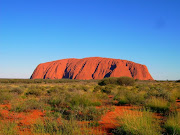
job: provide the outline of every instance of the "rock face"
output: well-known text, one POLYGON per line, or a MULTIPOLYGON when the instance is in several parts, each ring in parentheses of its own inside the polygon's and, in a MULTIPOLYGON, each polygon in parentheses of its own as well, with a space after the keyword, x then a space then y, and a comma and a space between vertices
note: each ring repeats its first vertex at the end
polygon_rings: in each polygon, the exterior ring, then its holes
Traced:
POLYGON ((130 61, 117 59, 108 58, 94 57, 88 57, 90 58, 77 59, 73 58, 69 59, 64 59, 45 63, 39 64, 32 74, 31 79, 63 79, 61 78, 78 79, 86 80, 93 79, 102 79, 106 77, 119 77, 124 76, 133 77, 134 79, 145 80, 153 80, 153 79, 148 71, 147 67, 144 65, 138 64, 130 61))

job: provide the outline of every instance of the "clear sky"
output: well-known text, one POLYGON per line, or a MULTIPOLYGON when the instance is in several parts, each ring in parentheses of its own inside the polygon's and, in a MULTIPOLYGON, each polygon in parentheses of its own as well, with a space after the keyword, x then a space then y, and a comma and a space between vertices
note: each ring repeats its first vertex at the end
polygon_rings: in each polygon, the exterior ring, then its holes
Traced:
POLYGON ((154 79, 165 79, 173 80, 180 79, 180 0, 0 0, 0 78, 29 78, 36 67, 40 63, 66 58, 80 58, 96 56, 129 60, 146 65, 154 79))

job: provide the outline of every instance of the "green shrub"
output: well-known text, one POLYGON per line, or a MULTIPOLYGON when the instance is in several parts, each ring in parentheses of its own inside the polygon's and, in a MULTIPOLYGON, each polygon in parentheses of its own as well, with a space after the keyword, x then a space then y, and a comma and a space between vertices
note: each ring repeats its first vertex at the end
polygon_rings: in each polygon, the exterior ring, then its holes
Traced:
POLYGON ((176 99, 180 99, 180 89, 177 88, 173 89, 172 92, 171 90, 169 95, 171 96, 169 96, 169 100, 171 103, 175 103, 176 101, 176 99))
POLYGON ((148 111, 143 111, 142 113, 140 112, 125 112, 123 116, 124 117, 118 118, 119 123, 121 126, 114 130, 113 131, 114 134, 117 135, 122 134, 127 135, 125 134, 132 135, 159 135, 161 130, 159 124, 155 118, 154 120, 152 113, 151 113, 148 111))
POLYGON ((117 84, 117 78, 111 77, 107 78, 105 78, 99 81, 98 84, 98 85, 102 86, 110 84, 117 84))
POLYGON ((118 78, 117 79, 117 84, 120 85, 131 86, 135 84, 135 80, 133 78, 127 77, 120 77, 118 78))
POLYGON ((90 119, 94 119, 95 116, 99 116, 97 114, 98 114, 97 110, 95 110, 91 109, 95 107, 92 106, 100 106, 101 104, 102 103, 94 99, 96 98, 91 96, 92 95, 82 94, 73 94, 71 95, 67 94, 63 94, 65 95, 52 96, 54 97, 50 98, 48 103, 52 106, 53 111, 55 111, 61 113, 63 118, 67 119, 71 119, 72 116, 77 119, 83 119, 85 120, 90 119), (93 112, 94 110, 94 114, 93 112), (95 113, 96 112, 96 115, 95 113))
POLYGON ((96 109, 96 108, 92 106, 90 107, 85 108, 80 111, 79 111, 76 113, 75 114, 76 119, 81 120, 94 121, 98 122, 103 114, 108 110, 105 108, 96 109))
MULTIPOLYGON (((80 125, 76 120, 72 119, 69 120, 69 121, 61 119, 60 121, 55 119, 49 118, 51 119, 45 119, 44 121, 40 120, 35 123, 32 127, 32 133, 35 134, 40 134, 45 135, 43 134, 58 135, 87 135, 94 134, 93 131, 94 126, 89 129, 88 128, 89 125, 88 124, 84 124, 80 125)), ((98 134, 102 134, 101 131, 97 131, 94 133, 98 134)))
POLYGON ((118 88, 118 92, 117 93, 114 97, 114 100, 118 101, 118 105, 130 104, 135 105, 139 105, 144 104, 146 92, 142 91, 139 91, 134 88, 130 89, 126 88, 128 87, 122 86, 118 88))
POLYGON ((61 112, 65 111, 63 110, 68 107, 70 99, 71 99, 71 96, 70 95, 65 93, 61 93, 61 94, 51 96, 48 100, 49 101, 47 101, 50 106, 52 107, 53 111, 61 112))
POLYGON ((47 91, 48 95, 58 94, 65 91, 65 88, 63 87, 56 86, 49 88, 47 91))
POLYGON ((96 96, 99 100, 107 100, 108 99, 108 95, 105 93, 97 93, 96 96))
POLYGON ((25 94, 27 95, 40 96, 42 95, 42 90, 40 89, 29 89, 25 94))
POLYGON ((170 108, 169 103, 168 101, 162 98, 157 98, 153 97, 153 98, 148 99, 145 104, 146 107, 151 109, 153 111, 160 113, 165 113, 169 112, 170 108))
POLYGON ((28 100, 27 100, 23 102, 19 102, 12 104, 11 111, 20 112, 25 112, 36 109, 40 110, 44 109, 44 105, 45 107, 44 103, 37 101, 39 100, 34 99, 30 99, 28 100))
POLYGON ((18 131, 17 133, 18 129, 15 127, 17 126, 15 122, 5 121, 7 122, 1 122, 0 120, 0 134, 3 135, 18 135, 18 131))
POLYGON ((97 92, 101 91, 102 87, 98 85, 99 86, 95 86, 93 92, 97 92))
POLYGON ((92 106, 101 106, 103 104, 101 102, 97 101, 96 102, 92 102, 92 106))
POLYGON ((122 105, 129 104, 129 102, 126 97, 122 96, 117 99, 118 102, 117 105, 122 105))
POLYGON ((1 92, 0 90, 0 104, 3 104, 8 102, 12 100, 12 96, 13 97, 11 93, 7 92, 1 92))
POLYGON ((117 105, 122 105, 130 103, 129 102, 127 98, 127 93, 129 93, 129 89, 128 89, 125 87, 120 87, 119 86, 118 91, 114 97, 114 101, 115 100, 118 102, 117 105))
POLYGON ((109 85, 106 86, 101 89, 101 90, 103 93, 110 94, 112 91, 113 87, 109 85))
POLYGON ((99 81, 98 84, 98 85, 103 86, 107 85, 112 84, 118 85, 131 86, 135 84, 135 80, 132 78, 128 77, 124 76, 126 77, 121 77, 117 78, 113 77, 105 78, 99 81))
POLYGON ((48 90, 47 91, 48 94, 50 95, 56 93, 60 92, 59 91, 58 88, 53 87, 48 90))
POLYGON ((90 88, 89 87, 85 85, 81 85, 81 89, 86 92, 89 91, 90 88))
POLYGON ((180 133, 180 112, 177 113, 177 114, 169 116, 169 117, 166 122, 164 126, 166 130, 166 132, 170 135, 179 135, 180 133))
POLYGON ((178 83, 180 83, 180 80, 175 81, 178 83))
POLYGON ((33 127, 33 132, 37 134, 37 133, 42 134, 50 134, 54 135, 57 134, 61 135, 65 135, 80 134, 81 133, 81 129, 80 129, 81 127, 77 124, 78 123, 72 120, 68 121, 64 121, 64 120, 60 122, 56 120, 51 119, 47 119, 43 121, 41 120, 37 121, 36 125, 35 123, 33 127))
POLYGON ((17 93, 19 95, 23 93, 23 92, 22 88, 18 87, 14 87, 16 88, 12 88, 10 91, 10 92, 15 93, 17 93))
POLYGON ((87 96, 83 95, 76 95, 78 94, 74 95, 75 96, 71 97, 70 103, 70 107, 73 108, 77 106, 86 107, 94 105, 93 104, 93 103, 87 96))
POLYGON ((144 104, 145 98, 145 94, 147 93, 141 92, 135 92, 131 91, 127 93, 126 98, 129 104, 135 105, 139 105, 144 104))
POLYGON ((40 133, 44 134, 47 133, 56 134, 60 134, 61 130, 60 132, 60 126, 61 126, 59 122, 54 120, 48 119, 46 119, 43 121, 39 119, 33 126, 32 130, 34 130, 31 132, 37 133, 35 134, 40 133))

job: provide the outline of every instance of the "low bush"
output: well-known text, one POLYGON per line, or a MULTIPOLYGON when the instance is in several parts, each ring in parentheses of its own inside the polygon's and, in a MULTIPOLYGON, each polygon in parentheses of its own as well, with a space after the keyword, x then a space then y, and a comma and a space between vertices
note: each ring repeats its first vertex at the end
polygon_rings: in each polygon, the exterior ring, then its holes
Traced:
POLYGON ((108 94, 110 94, 111 93, 113 88, 112 87, 108 85, 108 86, 103 87, 101 90, 101 92, 108 94))
POLYGON ((44 103, 37 101, 39 100, 34 99, 31 99, 21 102, 14 103, 11 108, 11 111, 20 112, 26 112, 32 110, 38 109, 39 110, 43 110, 45 105, 44 104, 44 103))
MULTIPOLYGON (((76 120, 72 119, 71 119, 68 121, 62 119, 59 121, 55 119, 47 119, 43 121, 41 120, 40 120, 35 123, 32 128, 32 132, 35 134, 43 134, 60 135, 82 135, 80 134, 87 135, 94 134, 93 131, 92 126, 91 129, 88 129, 89 125, 87 124, 80 125, 76 120)), ((98 134, 102 134, 101 131, 97 131, 94 133, 98 134)))
POLYGON ((145 104, 146 107, 151 109, 152 111, 160 113, 168 113, 170 109, 170 106, 168 101, 162 98, 157 98, 153 97, 153 98, 148 99, 145 104))
POLYGON ((169 117, 166 122, 164 126, 166 130, 166 131, 168 134, 169 135, 180 135, 180 112, 177 113, 177 114, 170 116, 169 117))
POLYGON ((93 121, 98 122, 103 114, 107 111, 107 108, 103 108, 95 109, 97 108, 90 106, 92 107, 89 107, 85 108, 80 111, 73 113, 76 115, 74 117, 79 120, 93 121))
POLYGON ((27 96, 30 95, 37 96, 41 96, 42 94, 42 90, 41 89, 37 89, 33 88, 35 89, 30 89, 25 93, 27 96))
POLYGON ((126 97, 129 104, 135 105, 139 105, 144 104, 145 98, 145 94, 147 93, 141 92, 135 92, 131 91, 127 93, 126 97))
POLYGON ((17 93, 19 95, 23 93, 23 89, 19 87, 14 87, 16 88, 12 88, 10 91, 10 92, 15 93, 17 93))
POLYGON ((81 85, 80 88, 84 91, 86 92, 90 90, 90 88, 86 85, 81 85))
POLYGON ((3 135, 18 135, 18 131, 17 133, 18 129, 16 128, 17 124, 14 122, 9 121, 3 122, 0 121, 0 134, 3 135))
POLYGON ((141 91, 136 91, 134 88, 130 89, 126 88, 128 87, 122 86, 118 88, 118 92, 117 93, 114 97, 114 100, 118 101, 118 105, 130 104, 133 105, 139 105, 144 104, 146 93, 147 92, 141 91))
POLYGON ((65 111, 63 110, 65 109, 69 106, 69 102, 71 98, 71 95, 66 93, 60 93, 62 94, 57 94, 56 96, 56 94, 50 97, 49 98, 47 102, 51 107, 52 107, 53 111, 61 112, 65 111))
POLYGON ((135 84, 135 80, 132 78, 124 76, 125 77, 121 77, 117 78, 113 77, 105 78, 99 81, 98 84, 98 85, 103 86, 111 84, 119 85, 126 86, 131 86, 135 84))
POLYGON ((180 83, 180 80, 175 81, 178 83, 180 83))
POLYGON ((113 77, 108 77, 110 78, 105 78, 99 81, 98 84, 98 85, 102 86, 110 84, 117 84, 117 78, 113 77))
POLYGON ((121 96, 116 99, 118 101, 117 105, 122 105, 129 104, 129 102, 125 96, 121 96))
POLYGON ((98 85, 96 87, 95 85, 93 92, 97 92, 101 91, 102 87, 98 85))
POLYGON ((42 120, 36 121, 38 122, 34 124, 32 130, 33 133, 38 134, 36 133, 41 134, 52 134, 52 135, 54 134, 65 135, 80 134, 81 130, 80 127, 76 122, 72 120, 68 121, 59 121, 51 119, 47 119, 43 121, 42 120))
POLYGON ((127 98, 127 93, 129 93, 129 89, 128 89, 124 87, 119 87, 118 90, 119 91, 115 94, 114 99, 115 100, 119 103, 116 104, 119 105, 129 104, 129 102, 127 98))
POLYGON ((49 95, 58 94, 65 91, 66 89, 64 87, 54 86, 55 87, 48 88, 47 93, 49 95))
POLYGON ((132 86, 135 84, 135 80, 133 78, 127 77, 120 77, 118 78, 117 79, 117 84, 119 85, 132 86))
POLYGON ((11 93, 7 92, 1 92, 0 90, 0 104, 2 104, 10 102, 13 96, 11 93))
POLYGON ((75 107, 79 106, 82 107, 86 107, 96 105, 96 104, 97 103, 92 101, 92 97, 85 95, 79 95, 75 94, 77 95, 72 96, 70 102, 69 103, 71 104, 69 104, 72 109, 75 107))
POLYGON ((126 135, 157 135, 161 134, 161 129, 159 125, 159 124, 155 118, 154 120, 152 113, 151 113, 149 111, 145 111, 141 112, 125 112, 123 116, 124 117, 118 118, 119 123, 121 126, 112 131, 116 135, 121 135, 119 134, 126 135))

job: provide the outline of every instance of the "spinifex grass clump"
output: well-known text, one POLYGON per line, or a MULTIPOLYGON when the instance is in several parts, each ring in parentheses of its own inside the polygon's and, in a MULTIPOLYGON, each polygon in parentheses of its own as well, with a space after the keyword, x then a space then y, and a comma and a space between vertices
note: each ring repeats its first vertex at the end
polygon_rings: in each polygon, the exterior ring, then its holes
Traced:
POLYGON ((170 135, 180 135, 180 112, 177 113, 177 114, 170 116, 169 117, 166 122, 164 128, 165 126, 166 132, 170 135))
POLYGON ((28 96, 29 95, 37 96, 41 96, 43 93, 41 89, 34 88, 30 88, 25 94, 28 96))
MULTIPOLYGON (((32 127, 32 132, 36 133, 36 134, 40 133, 38 134, 48 134, 46 133, 55 134, 59 134, 61 135, 63 131, 61 130, 63 130, 62 125, 60 122, 61 121, 53 120, 49 118, 50 119, 40 120, 42 119, 37 120, 37 121, 32 127)), ((69 132, 68 130, 67 132, 69 132)))
POLYGON ((12 94, 6 91, 0 91, 0 104, 8 103, 12 98, 14 96, 12 94))
POLYGON ((69 119, 72 117, 73 117, 78 120, 94 120, 98 121, 99 120, 101 115, 104 114, 105 110, 106 110, 105 108, 101 109, 97 109, 96 106, 100 106, 101 104, 101 103, 94 94, 86 92, 81 93, 77 94, 76 92, 60 92, 62 93, 58 93, 55 95, 51 95, 51 96, 47 101, 47 103, 51 106, 51 110, 54 112, 60 113, 64 119, 69 119))
POLYGON ((20 112, 25 112, 30 111, 35 109, 42 110, 43 110, 45 105, 44 104, 44 103, 39 101, 36 99, 29 99, 24 101, 18 102, 18 101, 12 105, 11 110, 11 111, 20 112))
MULTIPOLYGON (((62 119, 60 120, 50 118, 48 119, 43 120, 45 121, 39 120, 32 126, 32 133, 36 134, 40 134, 45 135, 43 134, 58 135, 94 135, 92 127, 89 130, 89 123, 81 124, 77 121, 75 119, 71 119, 67 121, 67 120, 62 119)), ((102 134, 101 131, 96 131, 96 134, 102 134)))
POLYGON ((92 106, 88 107, 83 109, 82 107, 79 112, 77 108, 76 112, 77 110, 78 112, 74 114, 76 115, 72 115, 78 120, 80 120, 93 121, 98 122, 103 114, 106 112, 107 112, 108 109, 103 107, 104 108, 100 108, 98 109, 92 106))
POLYGON ((2 121, 4 122, 0 121, 0 135, 18 135, 17 129, 16 125, 17 126, 15 122, 7 121, 2 121))
POLYGON ((120 86, 117 90, 117 92, 114 97, 114 100, 118 101, 117 105, 131 104, 132 105, 139 105, 144 104, 146 93, 145 91, 139 91, 134 88, 128 88, 124 86, 120 86))
POLYGON ((112 94, 111 93, 114 88, 115 87, 111 85, 107 85, 107 86, 102 87, 101 92, 108 94, 112 94))
POLYGON ((169 109, 170 111, 170 106, 168 101, 162 98, 158 98, 154 97, 149 99, 148 99, 146 103, 145 104, 146 107, 151 109, 152 111, 160 113, 168 113, 169 109))
POLYGON ((154 119, 152 113, 148 112, 150 111, 136 112, 131 112, 125 111, 123 117, 119 118, 118 119, 119 123, 121 126, 117 128, 117 129, 113 131, 115 135, 123 134, 126 135, 126 134, 131 135, 159 135, 161 130, 156 119, 154 119))
POLYGON ((23 89, 19 87, 15 87, 11 89, 10 92, 15 93, 19 95, 23 93, 23 89))

